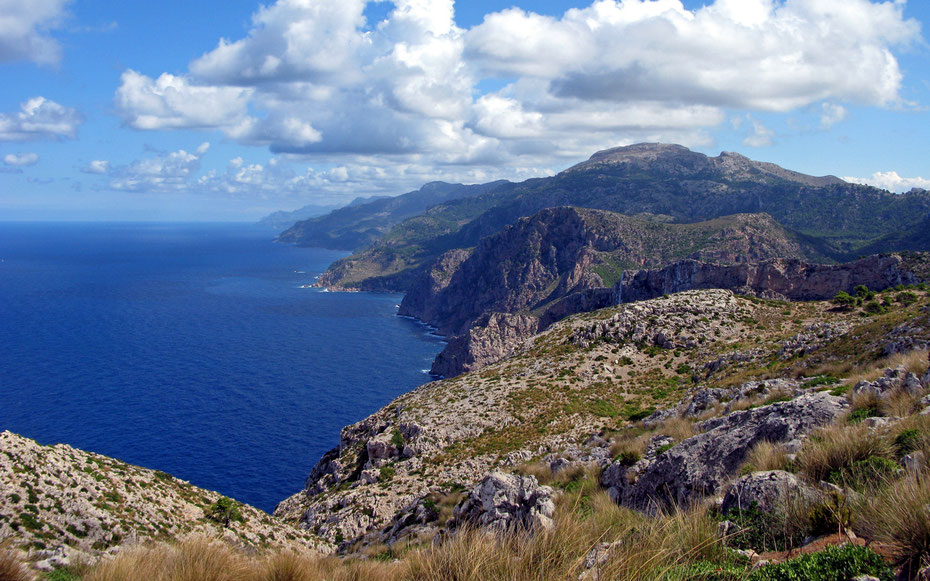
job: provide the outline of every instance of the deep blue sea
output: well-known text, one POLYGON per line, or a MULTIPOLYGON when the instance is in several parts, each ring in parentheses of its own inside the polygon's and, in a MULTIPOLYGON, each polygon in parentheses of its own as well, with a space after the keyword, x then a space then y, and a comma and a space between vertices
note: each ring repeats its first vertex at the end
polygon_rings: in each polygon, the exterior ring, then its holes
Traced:
POLYGON ((166 472, 269 511, 283 498, 301 489, 311 467, 324 451, 338 444, 340 428, 368 415, 396 396, 430 380, 424 372, 443 343, 424 326, 395 315, 401 295, 327 292, 302 287, 345 253, 275 244, 273 231, 245 224, 33 223, 0 223, 0 430, 8 429, 47 444, 60 442, 166 472))

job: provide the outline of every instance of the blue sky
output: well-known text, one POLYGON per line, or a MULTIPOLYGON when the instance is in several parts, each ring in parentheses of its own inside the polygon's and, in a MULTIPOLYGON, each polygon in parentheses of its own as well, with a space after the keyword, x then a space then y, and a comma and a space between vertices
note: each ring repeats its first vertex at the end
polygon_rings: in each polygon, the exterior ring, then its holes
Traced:
POLYGON ((714 156, 725 149, 815 175, 832 174, 898 191, 930 186, 926 152, 930 136, 930 50, 924 36, 930 12, 927 2, 848 0, 628 0, 525 2, 426 0, 280 0, 263 5, 246 0, 142 3, 107 0, 0 0, 0 107, 0 220, 253 220, 269 212, 314 203, 347 202, 356 196, 404 193, 434 179, 469 183, 553 174, 603 148, 643 141, 675 142, 714 156))

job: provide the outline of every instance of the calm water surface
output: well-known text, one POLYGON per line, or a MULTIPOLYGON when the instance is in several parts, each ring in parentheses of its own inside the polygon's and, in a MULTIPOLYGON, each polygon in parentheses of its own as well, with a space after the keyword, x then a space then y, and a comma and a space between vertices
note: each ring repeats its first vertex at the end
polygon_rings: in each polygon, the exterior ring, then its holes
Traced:
POLYGON ((300 489, 315 460, 338 442, 339 430, 430 378, 423 373, 443 343, 420 324, 395 316, 400 295, 323 292, 302 287, 345 253, 274 244, 271 231, 244 224, 38 224, 0 223, 0 427, 49 443, 61 442, 169 473, 269 511, 282 499, 300 489))

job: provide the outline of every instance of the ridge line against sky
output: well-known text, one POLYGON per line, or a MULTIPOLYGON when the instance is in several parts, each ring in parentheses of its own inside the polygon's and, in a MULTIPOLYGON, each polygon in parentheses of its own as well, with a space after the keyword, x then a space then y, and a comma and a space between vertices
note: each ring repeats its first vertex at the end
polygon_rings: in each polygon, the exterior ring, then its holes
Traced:
POLYGON ((397 195, 434 180, 471 183, 552 175, 601 149, 643 141, 676 142, 710 155, 729 150, 814 175, 830 174, 900 192, 930 185, 925 152, 930 136, 930 51, 923 35, 930 9, 925 2, 850 0, 605 0, 592 3, 557 0, 517 3, 488 0, 456 4, 449 0, 305 0, 132 3, 109 0, 0 0, 0 173, 0 220, 86 219, 253 220, 272 211, 310 204, 345 203, 357 196, 397 195))

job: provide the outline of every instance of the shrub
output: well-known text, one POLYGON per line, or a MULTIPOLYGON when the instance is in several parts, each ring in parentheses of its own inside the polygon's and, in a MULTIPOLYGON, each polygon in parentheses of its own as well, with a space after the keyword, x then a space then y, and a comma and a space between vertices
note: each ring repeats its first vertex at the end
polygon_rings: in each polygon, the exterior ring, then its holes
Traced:
POLYGON ((244 519, 236 502, 227 497, 223 496, 210 506, 204 508, 205 514, 210 519, 221 523, 225 526, 229 526, 230 522, 243 522, 244 519))
POLYGON ((894 578, 892 571, 879 555, 869 548, 846 544, 847 545, 829 547, 822 551, 804 555, 778 564, 768 565, 756 570, 748 577, 749 581, 802 581, 807 580, 830 581, 846 581, 860 575, 873 575, 884 581, 890 581, 894 578))
POLYGON ((832 302, 842 308, 848 309, 853 307, 856 303, 856 298, 850 295, 844 291, 840 291, 833 297, 832 302))
POLYGON ((918 449, 921 439, 921 434, 919 430, 915 428, 910 428, 903 431, 896 435, 894 440, 894 444, 896 455, 900 458, 918 449))
POLYGON ((805 389, 826 385, 834 385, 840 383, 840 379, 831 375, 823 375, 808 380, 803 383, 801 387, 805 389))
POLYGON ((900 466, 895 462, 881 456, 870 456, 862 460, 858 460, 847 466, 831 471, 826 480, 837 485, 859 491, 866 491, 871 490, 879 486, 885 481, 897 474, 900 470, 900 466))
POLYGON ((724 517, 738 525, 740 531, 727 539, 727 544, 740 549, 752 549, 758 551, 780 551, 789 550, 801 545, 808 532, 807 523, 793 515, 789 515, 786 507, 780 510, 768 512, 760 510, 754 501, 749 507, 740 509, 735 508, 730 510, 724 517))
POLYGON ((392 466, 382 466, 379 471, 379 481, 384 482, 388 481, 393 479, 396 474, 396 469, 392 466))

